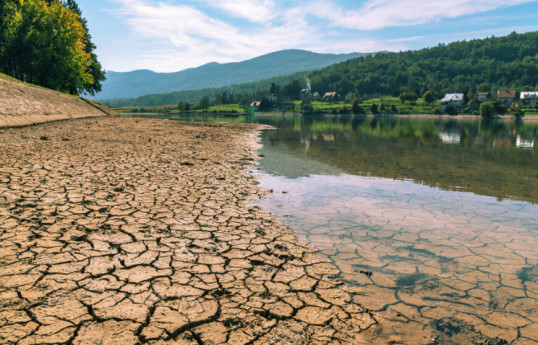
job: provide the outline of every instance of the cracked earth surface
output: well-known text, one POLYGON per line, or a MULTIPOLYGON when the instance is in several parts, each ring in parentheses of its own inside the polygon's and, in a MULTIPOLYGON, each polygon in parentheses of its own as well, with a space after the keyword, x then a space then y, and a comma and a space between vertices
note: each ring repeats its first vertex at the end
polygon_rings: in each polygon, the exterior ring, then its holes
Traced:
POLYGON ((0 344, 341 344, 358 342, 362 331, 377 323, 372 314, 356 302, 362 289, 343 284, 334 278, 340 273, 330 261, 296 240, 294 234, 268 212, 247 202, 259 199, 264 193, 245 169, 254 164, 257 127, 244 125, 202 124, 131 118, 102 118, 87 120, 78 120, 0 131, 0 344))

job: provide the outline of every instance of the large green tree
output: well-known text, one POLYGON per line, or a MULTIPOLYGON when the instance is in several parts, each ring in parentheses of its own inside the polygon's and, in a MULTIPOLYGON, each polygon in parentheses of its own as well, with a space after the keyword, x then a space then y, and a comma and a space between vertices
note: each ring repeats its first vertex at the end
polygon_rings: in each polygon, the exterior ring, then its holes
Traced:
POLYGON ((85 35, 84 41, 86 42, 85 51, 91 55, 90 73, 93 78, 93 84, 88 85, 84 87, 84 91, 92 95, 101 91, 102 87, 102 82, 104 82, 106 78, 105 73, 94 51, 95 51, 96 47, 92 40, 87 24, 87 20, 82 17, 82 12, 79 7, 75 0, 64 0, 63 2, 66 7, 79 16, 82 25, 84 29, 85 35))
MULTIPOLYGON (((96 58, 93 53, 94 46, 88 43, 89 36, 83 20, 79 15, 58 0, 0 0, 2 19, 0 35, 1 48, 0 53, 0 70, 5 73, 23 81, 40 85, 60 91, 76 94, 86 91, 92 93, 100 89, 100 82, 105 79, 103 74, 99 75, 93 68, 97 69, 102 73, 96 58)), ((77 5, 71 0, 71 6, 77 5)))

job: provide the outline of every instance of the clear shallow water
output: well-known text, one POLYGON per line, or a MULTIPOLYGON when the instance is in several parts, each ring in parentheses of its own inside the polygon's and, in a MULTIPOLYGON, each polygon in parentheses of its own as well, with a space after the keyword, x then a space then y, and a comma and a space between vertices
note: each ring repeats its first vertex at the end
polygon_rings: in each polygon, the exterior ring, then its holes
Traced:
POLYGON ((538 259, 537 207, 529 203, 514 201, 497 202, 495 198, 460 192, 452 192, 404 181, 348 175, 330 176, 316 175, 294 179, 261 173, 262 187, 273 189, 273 195, 259 203, 282 217, 288 225, 299 233, 299 239, 314 245, 333 260, 345 280, 365 287, 362 305, 377 312, 385 319, 371 336, 382 343, 392 340, 401 340, 407 344, 430 344, 432 335, 438 335, 437 325, 444 332, 443 322, 448 322, 461 329, 443 340, 456 344, 473 344, 482 338, 479 332, 491 338, 499 337, 511 341, 519 338, 521 345, 537 337, 535 326, 538 321, 538 285, 536 279, 538 259))
POLYGON ((257 117, 221 118, 198 116, 184 119, 200 121, 254 122, 272 125, 278 129, 263 131, 258 170, 261 186, 274 191, 259 203, 274 212, 298 233, 300 240, 310 243, 332 259, 346 281, 364 287, 362 304, 380 316, 381 323, 364 335, 364 344, 485 344, 486 338, 492 344, 538 344, 538 123, 428 120, 355 117, 257 117))
POLYGON ((524 123, 498 123, 326 117, 315 119, 308 118, 280 119, 276 130, 263 132, 259 175, 261 186, 274 191, 260 205, 274 212, 299 234, 299 239, 312 244, 330 257, 349 283, 364 287, 363 305, 381 316, 381 323, 365 335, 364 344, 477 344, 489 338, 491 344, 538 344, 538 155, 534 143, 538 135, 538 126, 524 123))

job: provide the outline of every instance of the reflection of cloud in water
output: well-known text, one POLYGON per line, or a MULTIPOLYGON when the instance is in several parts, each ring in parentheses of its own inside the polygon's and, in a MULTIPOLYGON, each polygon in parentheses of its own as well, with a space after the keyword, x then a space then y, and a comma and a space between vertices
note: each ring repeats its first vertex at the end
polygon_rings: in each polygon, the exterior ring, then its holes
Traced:
POLYGON ((523 138, 519 135, 518 134, 516 141, 516 146, 519 148, 533 148, 534 146, 534 139, 527 139, 523 138))
POLYGON ((461 137, 459 133, 453 133, 441 132, 440 134, 439 132, 439 137, 443 143, 448 144, 459 144, 461 141, 461 137))

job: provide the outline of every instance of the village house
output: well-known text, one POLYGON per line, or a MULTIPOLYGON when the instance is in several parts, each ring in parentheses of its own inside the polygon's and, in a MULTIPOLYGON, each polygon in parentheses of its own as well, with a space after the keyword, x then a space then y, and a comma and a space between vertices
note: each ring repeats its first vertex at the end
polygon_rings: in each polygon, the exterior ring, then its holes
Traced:
POLYGON ((500 104, 505 107, 508 108, 516 101, 516 91, 514 90, 498 90, 497 93, 497 99, 500 104))
POLYGON ((520 98, 523 105, 528 107, 535 108, 537 104, 538 96, 538 91, 529 91, 527 92, 521 92, 520 98))
POLYGON ((337 94, 336 92, 326 92, 323 97, 325 99, 330 99, 332 100, 336 98, 337 94))
POLYGON ((476 96, 476 102, 480 104, 489 101, 491 101, 492 97, 491 93, 489 92, 478 92, 476 96))
POLYGON ((452 94, 446 94, 444 98, 440 100, 442 105, 443 110, 451 106, 456 108, 461 107, 464 105, 464 94, 462 93, 457 93, 452 94))

